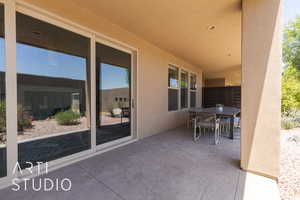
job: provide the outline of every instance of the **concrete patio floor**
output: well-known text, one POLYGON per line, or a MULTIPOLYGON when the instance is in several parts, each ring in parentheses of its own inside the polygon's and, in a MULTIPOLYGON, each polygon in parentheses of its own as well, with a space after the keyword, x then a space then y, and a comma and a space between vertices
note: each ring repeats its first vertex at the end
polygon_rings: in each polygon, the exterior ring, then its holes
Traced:
POLYGON ((213 138, 210 136, 204 136, 197 142, 192 141, 192 131, 184 128, 180 128, 150 137, 117 149, 76 163, 57 170, 50 173, 44 176, 54 179, 70 178, 72 182, 72 190, 68 192, 55 191, 49 192, 36 192, 32 190, 15 192, 8 188, 0 191, 0 197, 5 197, 6 200, 46 200, 50 199, 61 200, 79 200, 83 199, 112 200, 208 200, 236 200, 241 199, 245 177, 245 173, 239 168, 240 150, 240 139, 231 140, 227 138, 222 138, 221 142, 218 146, 213 145, 213 138))

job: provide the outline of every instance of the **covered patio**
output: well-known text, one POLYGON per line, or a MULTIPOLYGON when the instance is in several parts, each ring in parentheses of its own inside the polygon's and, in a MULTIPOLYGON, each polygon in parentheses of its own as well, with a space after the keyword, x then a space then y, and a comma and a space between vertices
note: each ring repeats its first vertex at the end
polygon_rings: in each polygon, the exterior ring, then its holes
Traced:
POLYGON ((219 145, 213 145, 213 139, 212 135, 208 135, 204 136, 197 142, 192 141, 192 130, 182 127, 159 134, 129 145, 124 146, 117 149, 59 169, 41 177, 54 179, 59 178, 69 178, 72 182, 72 190, 67 192, 61 190, 49 192, 45 191, 33 191, 31 186, 32 180, 27 182, 27 191, 24 191, 24 184, 20 184, 22 189, 18 192, 12 191, 10 187, 0 191, 0 196, 4 196, 6 200, 14 200, 18 199, 31 200, 35 199, 78 200, 85 199, 94 200, 155 200, 159 199, 186 200, 213 200, 220 199, 224 200, 279 199, 276 183, 270 181, 266 178, 247 173, 239 168, 240 153, 240 146, 239 131, 235 130, 235 139, 233 140, 223 137, 219 145))
MULTIPOLYGON (((67 0, 63 1, 17 0, 0 0, 0 21, 2 25, 2 49, 5 54, 2 59, 4 64, 2 86, 3 119, 1 164, 0 185, 0 195, 12 200, 23 199, 93 199, 150 200, 227 199, 238 200, 279 199, 276 183, 279 171, 280 89, 281 37, 281 0, 221 0, 217 2, 201 1, 151 1, 67 0), (205 107, 203 99, 203 88, 220 84, 225 88, 238 84, 238 94, 231 94, 232 99, 239 97, 238 106, 226 105, 240 108, 241 122, 233 138, 222 137, 219 145, 214 145, 213 136, 208 134, 200 137, 198 141, 193 141, 193 130, 185 128, 189 110, 205 107), (43 167, 50 165, 50 173, 43 178, 71 178, 72 190, 68 192, 58 191, 33 191, 33 187, 15 192, 10 189, 14 177, 21 179, 28 176, 37 180, 38 161, 43 161, 43 167), (32 134, 29 142, 19 136, 19 129, 36 128, 38 119, 48 122, 42 128, 48 131, 42 136, 32 134), (74 113, 75 117, 87 119, 82 123, 78 118, 74 132, 69 131, 69 123, 60 123, 59 116, 74 113), (13 172, 17 163, 31 161, 34 169, 31 173, 21 174, 25 169, 13 172), (28 127, 20 127, 19 121, 26 121, 26 114, 29 120, 28 127), (49 156, 49 151, 57 153, 62 152, 57 156, 49 156), (30 148, 19 148, 22 143, 28 144, 30 148), (109 128, 104 117, 110 117, 109 128), (24 75, 34 77, 27 82, 24 75), (39 158, 30 159, 36 154, 39 158), (35 145, 40 139, 41 145, 35 145), (81 137, 84 130, 86 137, 81 137), (39 118, 39 113, 45 115, 39 118), (224 78, 219 79, 220 73, 224 78)), ((233 127, 234 120, 232 116, 229 127, 233 127)), ((223 103, 218 100, 211 105, 223 103)), ((217 91, 215 96, 221 96, 217 91)))

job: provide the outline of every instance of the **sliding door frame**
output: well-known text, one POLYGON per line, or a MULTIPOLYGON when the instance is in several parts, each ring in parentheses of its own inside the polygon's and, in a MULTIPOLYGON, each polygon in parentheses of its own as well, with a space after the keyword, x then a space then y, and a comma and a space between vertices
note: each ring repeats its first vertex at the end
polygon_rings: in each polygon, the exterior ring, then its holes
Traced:
MULTIPOLYGON (((16 11, 32 17, 84 36, 90 39, 90 76, 85 80, 90 81, 90 114, 91 148, 87 150, 64 157, 48 162, 49 171, 51 171, 73 163, 119 147, 136 141, 140 138, 137 133, 138 127, 138 115, 137 110, 139 105, 138 92, 138 49, 125 43, 106 36, 103 34, 90 29, 35 6, 21 0, 0 0, 4 4, 5 16, 5 51, 6 73, 6 91, 7 113, 7 117, 6 121, 7 125, 7 146, 7 176, 0 179, 0 189, 12 184, 11 180, 15 177, 25 177, 30 178, 36 176, 38 171, 38 166, 33 168, 33 174, 26 173, 26 169, 21 173, 13 175, 12 172, 14 167, 18 160, 17 121, 17 83, 16 60, 16 11), (96 131, 97 127, 96 118, 96 74, 94 73, 96 68, 96 42, 98 42, 125 52, 131 54, 131 97, 132 101, 131 114, 131 136, 96 146, 96 131)), ((40 167, 45 167, 45 164, 40 167)))
POLYGON ((5 0, 0 2, 4 4, 4 25, 5 29, 4 33, 5 43, 5 83, 6 83, 5 87, 6 96, 5 94, 6 108, 6 160, 6 164, 7 176, 1 179, 0 185, 1 187, 2 183, 6 184, 17 175, 12 175, 12 170, 14 166, 17 161, 17 122, 17 93, 15 89, 17 85, 16 78, 16 39, 15 14, 15 5, 14 0, 5 0))
MULTIPOLYGON (((130 108, 130 113, 131 111, 130 118, 130 136, 128 136, 118 139, 102 144, 100 144, 96 146, 96 150, 99 150, 107 148, 121 143, 131 141, 129 140, 137 139, 136 128, 137 120, 136 116, 135 99, 137 90, 135 82, 136 73, 137 69, 134 60, 136 59, 134 51, 125 46, 120 45, 108 40, 98 36, 97 35, 94 42, 99 43, 124 52, 130 54, 131 59, 130 78, 130 108)), ((96 78, 96 72, 95 74, 95 80, 96 78)), ((95 92, 96 90, 96 84, 95 86, 95 92)), ((96 67, 97 63, 95 63, 96 67)), ((97 110, 96 113, 94 114, 97 114, 97 110)))

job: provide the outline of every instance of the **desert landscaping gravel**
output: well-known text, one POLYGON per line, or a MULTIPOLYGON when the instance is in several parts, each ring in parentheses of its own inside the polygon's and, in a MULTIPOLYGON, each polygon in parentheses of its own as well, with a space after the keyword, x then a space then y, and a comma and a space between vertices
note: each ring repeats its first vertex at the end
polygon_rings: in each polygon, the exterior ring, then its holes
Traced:
POLYGON ((33 121, 32 123, 33 127, 31 128, 25 129, 25 131, 18 134, 18 141, 22 141, 27 139, 31 139, 37 137, 46 136, 55 134, 62 133, 87 129, 87 121, 86 117, 82 117, 81 119, 80 117, 80 123, 76 125, 60 125, 53 119, 41 120, 33 121))
POLYGON ((296 128, 298 129, 288 130, 282 131, 281 138, 281 149, 280 170, 280 174, 278 182, 282 200, 300 200, 300 128, 296 128))
MULTIPOLYGON (((29 139, 40 138, 44 136, 53 136, 57 134, 67 134, 71 132, 84 130, 88 129, 88 122, 86 117, 81 117, 80 119, 80 123, 76 125, 59 125, 54 119, 38 120, 32 121, 32 127, 30 128, 25 129, 23 132, 19 132, 18 137, 18 141, 25 141, 29 139)), ((106 125, 118 124, 121 122, 121 118, 106 116, 101 116, 101 126, 106 125)), ((127 118, 123 118, 122 120, 123 122, 127 122, 130 120, 127 118)), ((0 140, 0 146, 4 141, 0 140)))

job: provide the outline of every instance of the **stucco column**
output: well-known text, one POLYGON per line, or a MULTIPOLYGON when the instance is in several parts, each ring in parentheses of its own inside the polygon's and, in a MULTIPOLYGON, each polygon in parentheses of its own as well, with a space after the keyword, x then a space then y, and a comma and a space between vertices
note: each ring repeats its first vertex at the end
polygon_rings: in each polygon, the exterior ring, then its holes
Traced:
POLYGON ((280 89, 281 67, 281 0, 243 0, 242 35, 242 106, 241 113, 242 117, 241 126, 241 167, 245 170, 276 179, 279 172, 279 151, 280 145, 279 141, 280 129, 280 89))

